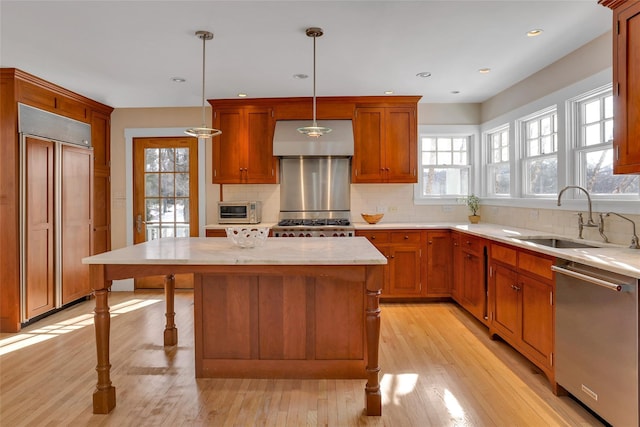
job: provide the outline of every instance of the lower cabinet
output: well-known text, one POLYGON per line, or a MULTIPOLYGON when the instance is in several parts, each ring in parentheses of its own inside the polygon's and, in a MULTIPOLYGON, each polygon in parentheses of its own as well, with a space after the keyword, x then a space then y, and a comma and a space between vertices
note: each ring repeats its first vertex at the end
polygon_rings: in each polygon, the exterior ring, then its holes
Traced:
POLYGON ((454 283, 452 295, 459 304, 480 321, 487 324, 487 289, 485 269, 485 250, 486 244, 485 239, 463 233, 454 232, 453 243, 454 283))
POLYGON ((555 258, 504 245, 492 243, 490 247, 489 278, 490 311, 489 328, 491 335, 498 335, 525 356, 542 370, 554 385, 553 362, 554 324, 554 273, 550 270, 555 258))
POLYGON ((356 231, 356 235, 365 237, 389 260, 385 268, 384 279, 384 285, 382 293, 382 298, 395 298, 418 297, 423 296, 423 290, 421 276, 421 260, 422 256, 421 245, 421 231, 407 230, 378 230, 374 231, 356 231))
POLYGON ((226 230, 223 228, 219 229, 206 229, 205 232, 205 236, 208 237, 226 237, 226 230))
POLYGON ((450 297, 452 284, 452 253, 451 232, 447 230, 380 230, 372 231, 358 230, 355 235, 367 237, 381 253, 387 257, 388 263, 385 269, 385 280, 382 298, 450 297))

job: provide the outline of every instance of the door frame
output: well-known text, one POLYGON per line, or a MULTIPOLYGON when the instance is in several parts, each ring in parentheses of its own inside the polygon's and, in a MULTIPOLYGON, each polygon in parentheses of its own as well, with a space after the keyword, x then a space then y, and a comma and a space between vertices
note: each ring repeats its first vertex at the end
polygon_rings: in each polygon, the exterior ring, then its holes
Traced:
MULTIPOLYGON (((126 232, 126 246, 133 245, 133 139, 139 137, 183 137, 188 127, 178 127, 174 128, 125 128, 125 206, 126 216, 125 220, 126 232)), ((206 149, 206 141, 200 139, 198 142, 198 196, 199 200, 198 213, 198 236, 204 237, 204 226, 206 223, 206 191, 207 184, 205 175, 207 158, 206 149)), ((122 280, 114 280, 112 286, 113 291, 134 291, 134 283, 133 279, 124 279, 122 280)), ((112 197, 112 203, 118 199, 118 197, 112 197)))

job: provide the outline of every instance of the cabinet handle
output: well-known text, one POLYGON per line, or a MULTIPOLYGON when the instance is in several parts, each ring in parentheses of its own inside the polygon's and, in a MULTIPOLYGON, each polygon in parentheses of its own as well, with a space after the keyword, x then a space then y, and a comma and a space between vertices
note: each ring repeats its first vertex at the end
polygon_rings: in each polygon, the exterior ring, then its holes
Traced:
POLYGON ((511 285, 512 289, 516 291, 520 291, 522 289, 516 285, 511 285))

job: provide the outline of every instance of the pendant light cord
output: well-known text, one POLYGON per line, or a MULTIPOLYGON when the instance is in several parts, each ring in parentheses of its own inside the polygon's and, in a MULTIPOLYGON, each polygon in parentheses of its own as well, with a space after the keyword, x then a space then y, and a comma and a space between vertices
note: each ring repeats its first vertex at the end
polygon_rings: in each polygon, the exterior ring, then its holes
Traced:
POLYGON ((316 115, 316 43, 317 35, 314 35, 313 38, 313 126, 317 128, 316 115))
POLYGON ((205 103, 205 60, 206 56, 205 54, 206 50, 205 47, 207 38, 205 34, 201 36, 202 40, 202 97, 201 95, 202 102, 202 127, 205 128, 206 126, 205 103))

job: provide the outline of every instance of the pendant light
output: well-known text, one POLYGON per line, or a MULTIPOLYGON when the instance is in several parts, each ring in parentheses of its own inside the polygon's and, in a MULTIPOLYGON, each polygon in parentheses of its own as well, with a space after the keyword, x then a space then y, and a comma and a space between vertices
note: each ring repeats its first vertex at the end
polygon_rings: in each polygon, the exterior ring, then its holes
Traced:
POLYGON ((222 133, 220 130, 206 127, 205 104, 205 45, 207 40, 213 39, 213 33, 200 30, 202 31, 196 31, 195 35, 202 40, 202 127, 196 127, 185 130, 185 134, 199 138, 208 139, 219 135, 222 133))
POLYGON ((297 129, 299 132, 308 136, 317 138, 327 133, 331 132, 332 129, 327 127, 318 127, 316 119, 316 38, 323 35, 323 29, 316 27, 306 28, 306 35, 309 37, 313 37, 313 122, 312 126, 302 127, 297 129))

